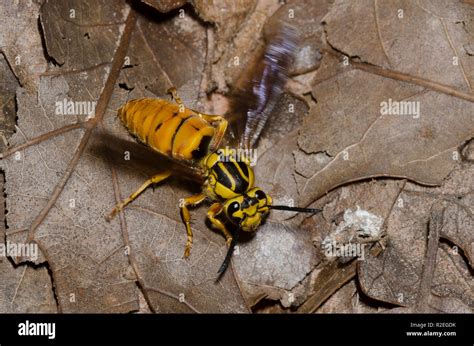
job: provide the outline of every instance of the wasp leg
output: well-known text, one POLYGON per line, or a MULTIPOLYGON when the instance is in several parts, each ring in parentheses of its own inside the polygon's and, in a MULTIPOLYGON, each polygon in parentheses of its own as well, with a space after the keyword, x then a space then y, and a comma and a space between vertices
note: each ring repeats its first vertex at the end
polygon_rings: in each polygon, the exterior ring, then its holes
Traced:
POLYGON ((114 217, 130 203, 134 200, 150 185, 158 183, 166 179, 171 175, 171 171, 166 171, 153 176, 149 179, 137 190, 128 197, 114 207, 111 212, 106 218, 107 221, 111 221, 114 217))
POLYGON ((181 99, 180 98, 177 93, 177 89, 174 87, 172 87, 167 90, 167 93, 171 94, 171 95, 173 99, 178 105, 182 105, 183 103, 181 99))
POLYGON ((219 115, 212 115, 200 113, 198 113, 202 118, 210 123, 217 123, 217 128, 212 142, 210 146, 210 151, 212 152, 216 150, 219 146, 225 134, 228 125, 228 121, 223 117, 219 115))
POLYGON ((184 258, 188 258, 190 254, 191 249, 193 240, 193 235, 190 224, 190 215, 189 211, 187 207, 190 206, 194 206, 202 202, 207 196, 202 193, 197 195, 196 195, 185 198, 181 203, 181 215, 182 219, 185 224, 187 233, 187 240, 184 253, 184 258))
POLYGON ((224 235, 226 239, 227 246, 230 246, 230 244, 232 240, 232 236, 225 226, 220 220, 215 218, 223 209, 223 208, 222 204, 218 203, 213 203, 215 204, 212 204, 207 213, 208 218, 212 224, 214 226, 221 231, 224 235))

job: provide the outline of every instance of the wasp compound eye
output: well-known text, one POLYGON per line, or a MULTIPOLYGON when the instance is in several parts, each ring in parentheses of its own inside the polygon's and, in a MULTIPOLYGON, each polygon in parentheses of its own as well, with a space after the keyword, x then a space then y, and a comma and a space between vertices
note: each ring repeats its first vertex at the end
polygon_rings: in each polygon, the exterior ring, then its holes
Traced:
POLYGON ((240 204, 237 202, 232 202, 229 206, 227 210, 229 215, 233 215, 232 214, 240 209, 240 204))
POLYGON ((233 224, 238 225, 240 222, 243 216, 241 209, 241 205, 238 201, 234 201, 229 203, 225 211, 226 214, 228 218, 233 224))
POLYGON ((266 199, 267 196, 266 195, 262 190, 258 190, 255 192, 255 196, 258 200, 262 200, 266 199))

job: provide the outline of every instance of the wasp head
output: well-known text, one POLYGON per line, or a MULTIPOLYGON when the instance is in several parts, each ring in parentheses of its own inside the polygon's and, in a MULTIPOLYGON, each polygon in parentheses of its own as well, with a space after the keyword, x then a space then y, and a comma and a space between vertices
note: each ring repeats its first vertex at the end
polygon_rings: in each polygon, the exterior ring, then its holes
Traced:
POLYGON ((233 224, 238 225, 241 230, 248 232, 255 231, 269 212, 272 201, 271 197, 266 194, 258 187, 254 187, 244 194, 227 200, 224 205, 224 210, 227 217, 233 224))

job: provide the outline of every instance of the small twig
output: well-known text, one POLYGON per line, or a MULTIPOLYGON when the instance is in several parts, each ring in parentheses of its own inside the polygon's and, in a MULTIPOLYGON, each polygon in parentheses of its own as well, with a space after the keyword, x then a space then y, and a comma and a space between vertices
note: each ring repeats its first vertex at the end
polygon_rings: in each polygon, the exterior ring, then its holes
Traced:
POLYGON ((435 269, 440 233, 443 227, 444 217, 444 209, 441 204, 435 204, 432 208, 431 215, 428 226, 428 240, 427 249, 425 257, 425 262, 422 273, 418 294, 416 308, 416 312, 428 312, 429 308, 429 303, 431 295, 431 287, 435 269))

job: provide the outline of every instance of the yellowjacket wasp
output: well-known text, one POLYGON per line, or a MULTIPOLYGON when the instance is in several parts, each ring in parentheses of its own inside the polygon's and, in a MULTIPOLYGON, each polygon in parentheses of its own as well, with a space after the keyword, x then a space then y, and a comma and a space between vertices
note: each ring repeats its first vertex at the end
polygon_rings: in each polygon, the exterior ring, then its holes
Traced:
MULTIPOLYGON (((220 276, 228 265, 239 234, 239 230, 246 232, 256 231, 271 209, 286 210, 299 212, 316 213, 319 209, 301 208, 273 205, 271 197, 258 187, 254 186, 254 172, 247 158, 235 155, 235 150, 220 147, 229 123, 223 116, 206 114, 185 107, 177 94, 176 89, 172 88, 169 91, 174 99, 174 103, 162 99, 144 98, 129 101, 118 110, 118 116, 129 132, 142 143, 159 153, 175 161, 190 167, 195 175, 201 175, 203 183, 202 190, 199 194, 184 198, 180 206, 182 219, 187 231, 187 240, 184 253, 185 258, 189 257, 192 245, 193 235, 190 224, 190 215, 188 207, 195 206, 207 199, 213 202, 207 212, 207 217, 213 226, 224 234, 229 250, 218 272, 220 276), (237 227, 237 231, 232 234, 226 225, 226 221, 237 227), (218 216, 225 215, 224 221, 218 216)), ((294 29, 284 25, 266 47, 258 74, 251 79, 251 89, 253 99, 250 104, 243 101, 237 106, 246 108, 244 126, 240 134, 239 148, 252 148, 256 143, 274 105, 283 92, 283 88, 288 78, 288 67, 292 59, 292 54, 296 47, 296 35, 294 29)), ((128 197, 113 208, 107 219, 111 220, 114 216, 135 199, 149 186, 163 181, 173 174, 173 169, 168 169, 153 176, 128 197)))

